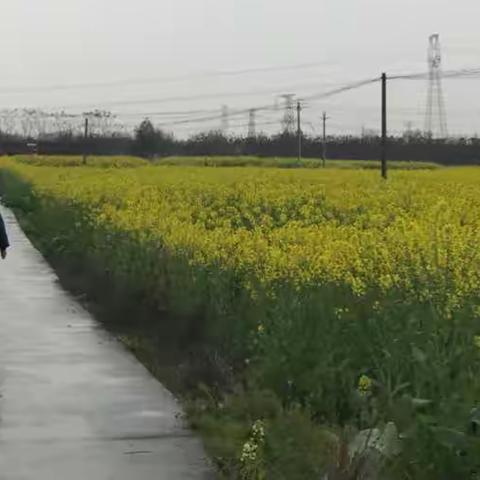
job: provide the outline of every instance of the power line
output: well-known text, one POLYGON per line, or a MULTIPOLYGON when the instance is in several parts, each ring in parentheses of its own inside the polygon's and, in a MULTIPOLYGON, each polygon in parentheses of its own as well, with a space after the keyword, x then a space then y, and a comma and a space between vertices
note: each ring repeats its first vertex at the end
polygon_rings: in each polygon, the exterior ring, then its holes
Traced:
POLYGON ((66 105, 62 105, 62 108, 82 108, 89 107, 93 105, 100 105, 104 107, 139 105, 143 105, 178 102, 186 102, 198 100, 210 100, 224 98, 256 96, 254 95, 267 94, 275 95, 274 91, 270 90, 256 90, 232 92, 199 94, 195 95, 176 96, 157 98, 124 100, 105 102, 91 102, 66 105))
MULTIPOLYGON (((113 101, 107 102, 90 102, 66 105, 62 105, 61 108, 84 108, 92 106, 100 106, 104 107, 123 106, 180 102, 226 98, 255 96, 262 94, 267 94, 274 95, 281 90, 285 91, 284 87, 276 89, 264 89, 219 93, 211 93, 192 95, 183 95, 159 98, 138 99, 113 101)), ((345 92, 349 90, 380 81, 379 77, 369 79, 352 83, 325 93, 307 96, 301 100, 314 100, 323 98, 345 92)), ((475 78, 480 76, 480 67, 477 68, 454 70, 444 72, 443 78, 475 78)), ((387 77, 390 80, 407 80, 428 79, 428 72, 416 72, 418 73, 398 74, 387 77)), ((302 88, 293 86, 290 90, 296 90, 302 88)))
MULTIPOLYGON (((278 125, 278 121, 266 121, 262 122, 256 122, 255 127, 273 125, 278 125)), ((233 128, 237 129, 244 128, 249 128, 251 123, 247 123, 243 122, 245 123, 231 124, 230 123, 230 127, 233 128)))
POLYGON ((174 117, 179 117, 193 115, 203 115, 216 112, 219 110, 217 109, 204 109, 202 110, 191 110, 169 111, 141 112, 127 112, 123 113, 121 112, 117 112, 116 115, 124 117, 142 117, 140 116, 149 117, 159 116, 174 117))
MULTIPOLYGON (((465 68, 453 70, 449 70, 443 71, 442 76, 444 78, 476 78, 480 77, 480 67, 473 68, 465 68)), ((401 74, 389 75, 387 80, 426 80, 429 78, 430 72, 422 72, 401 74)))
MULTIPOLYGON (((362 80, 362 81, 344 85, 339 88, 309 96, 299 101, 306 101, 304 100, 312 101, 330 97, 344 92, 362 87, 366 85, 378 82, 381 78, 372 78, 374 79, 362 80)), ((197 123, 217 120, 222 117, 216 116, 201 117, 196 119, 189 119, 162 123, 161 126, 171 126, 192 123, 197 123)), ((242 109, 234 111, 230 111, 230 115, 246 114, 253 108, 258 111, 267 110, 276 110, 277 107, 269 105, 262 106, 252 107, 246 109, 242 109)), ((292 106, 287 102, 286 103, 285 112, 290 111, 292 106)), ((295 95, 289 93, 288 97, 291 96, 292 101, 294 96, 295 95)))
POLYGON ((365 86, 379 82, 381 80, 380 76, 364 80, 347 84, 343 86, 329 91, 304 97, 300 100, 304 101, 312 101, 327 98, 333 96, 352 90, 365 86))
MULTIPOLYGON (((270 95, 274 96, 280 94, 286 90, 293 91, 320 86, 318 82, 315 83, 291 85, 287 87, 282 86, 278 87, 272 87, 260 89, 253 89, 240 91, 213 93, 208 93, 192 95, 182 95, 158 98, 122 100, 107 102, 89 102, 66 105, 62 105, 61 108, 76 108, 89 107, 93 105, 112 106, 123 106, 142 104, 181 102, 222 98, 239 97, 245 97, 263 95, 270 95)), ((332 85, 332 83, 322 85, 327 86, 332 85)), ((42 106, 41 108, 49 108, 49 106, 42 106)))
MULTIPOLYGON (((189 110, 160 111, 148 112, 128 112, 116 114, 122 117, 151 116, 157 116, 164 120, 173 119, 169 121, 163 121, 158 126, 177 126, 212 122, 222 120, 222 114, 216 109, 193 109, 189 110)), ((372 84, 379 82, 381 77, 375 77, 341 85, 334 88, 300 98, 301 103, 307 101, 312 103, 372 84)), ((55 113, 43 112, 39 114, 37 110, 19 109, 9 111, 19 115, 30 115, 51 116, 51 118, 68 118, 72 119, 83 118, 85 114, 69 114, 63 111, 55 113)), ((229 116, 247 115, 253 110, 260 116, 262 111, 270 116, 279 109, 271 104, 236 109, 228 112, 229 116)), ((450 78, 475 78, 480 76, 480 68, 465 68, 464 69, 445 71, 443 77, 450 78)), ((164 98, 158 101, 174 101, 180 99, 185 100, 199 98, 217 98, 234 96, 236 94, 205 94, 192 96, 164 98)), ((391 80, 423 79, 428 78, 428 73, 420 73, 398 74, 387 77, 391 80)), ((111 105, 119 104, 123 105, 150 104, 153 100, 132 100, 119 102, 110 102, 111 105)), ((316 108, 312 106, 303 104, 301 108, 316 108)), ((237 95, 252 94, 251 92, 243 92, 237 95)), ((262 124, 273 124, 277 122, 265 122, 262 124)), ((402 106, 398 109, 406 111, 402 106)), ((326 104, 322 103, 324 109, 326 104)))
POLYGON ((281 71, 310 69, 329 64, 331 62, 314 62, 310 63, 296 64, 265 67, 251 68, 236 70, 199 73, 176 76, 156 77, 147 77, 141 78, 89 83, 67 84, 52 85, 35 87, 23 86, 0 86, 0 95, 7 94, 39 93, 46 92, 76 90, 83 89, 120 87, 131 85, 135 85, 159 83, 166 83, 206 78, 249 75, 251 74, 277 72, 281 71))

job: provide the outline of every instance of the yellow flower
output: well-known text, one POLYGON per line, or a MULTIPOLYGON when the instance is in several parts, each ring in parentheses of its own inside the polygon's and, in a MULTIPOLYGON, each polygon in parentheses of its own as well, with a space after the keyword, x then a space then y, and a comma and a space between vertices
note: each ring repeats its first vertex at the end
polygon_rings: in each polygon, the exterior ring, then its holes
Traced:
POLYGON ((363 396, 368 396, 371 392, 373 386, 373 382, 371 378, 366 375, 362 375, 359 380, 358 385, 358 392, 363 396))
MULTIPOLYGON (((187 266, 197 282, 196 272, 223 272, 256 302, 278 298, 283 289, 301 296, 303 292, 335 285, 361 298, 375 291, 387 296, 390 292, 401 292, 403 299, 435 304, 447 320, 475 296, 480 287, 480 249, 476 248, 480 228, 479 171, 471 169, 395 172, 387 188, 379 181, 377 172, 334 169, 328 170, 232 169, 150 166, 141 160, 129 158, 98 158, 91 156, 87 167, 83 166, 81 157, 21 157, 0 159, 0 167, 31 185, 33 196, 42 201, 46 211, 60 206, 66 215, 72 213, 72 225, 80 226, 75 246, 96 253, 111 270, 133 279, 143 278, 157 301, 162 302, 162 285, 166 282, 163 258, 175 270, 175 262, 187 266)), ((335 312, 341 320, 348 311, 344 308, 335 312)), ((479 318, 480 309, 477 305, 472 314, 479 318)), ((233 298, 226 292, 220 303, 233 298)), ((213 285, 221 291, 224 285, 218 285, 213 277, 213 285)), ((264 326, 258 326, 258 333, 264 333, 264 326)), ((372 308, 382 310, 376 302, 372 308)))

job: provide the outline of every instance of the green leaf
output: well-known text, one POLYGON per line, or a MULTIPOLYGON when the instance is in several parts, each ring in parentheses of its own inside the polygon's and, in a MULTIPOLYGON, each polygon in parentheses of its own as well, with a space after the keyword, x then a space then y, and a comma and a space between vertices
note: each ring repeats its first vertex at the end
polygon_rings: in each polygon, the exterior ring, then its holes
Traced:
POLYGON ((412 346, 412 355, 415 361, 416 361, 419 363, 425 364, 427 360, 428 357, 427 356, 422 350, 415 346, 412 346))

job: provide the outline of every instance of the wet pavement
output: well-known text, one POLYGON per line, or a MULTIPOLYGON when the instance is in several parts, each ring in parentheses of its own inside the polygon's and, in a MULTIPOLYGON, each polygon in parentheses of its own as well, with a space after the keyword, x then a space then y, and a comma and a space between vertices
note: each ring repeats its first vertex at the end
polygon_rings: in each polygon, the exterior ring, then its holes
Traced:
POLYGON ((62 290, 54 273, 24 235, 10 212, 2 209, 13 247, 6 261, 0 263, 0 480, 177 480, 184 479, 201 480, 215 478, 209 468, 200 442, 178 419, 179 408, 173 396, 154 379, 141 364, 110 335, 103 330, 78 303, 62 290))

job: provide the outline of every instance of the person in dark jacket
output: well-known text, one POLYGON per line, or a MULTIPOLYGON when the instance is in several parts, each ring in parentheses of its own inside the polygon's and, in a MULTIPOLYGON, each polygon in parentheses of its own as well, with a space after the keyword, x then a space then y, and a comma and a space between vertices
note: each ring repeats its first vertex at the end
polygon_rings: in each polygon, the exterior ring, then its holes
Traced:
POLYGON ((7 255, 7 250, 10 245, 9 242, 6 230, 4 221, 1 215, 0 216, 0 255, 2 259, 5 259, 7 255))

